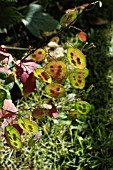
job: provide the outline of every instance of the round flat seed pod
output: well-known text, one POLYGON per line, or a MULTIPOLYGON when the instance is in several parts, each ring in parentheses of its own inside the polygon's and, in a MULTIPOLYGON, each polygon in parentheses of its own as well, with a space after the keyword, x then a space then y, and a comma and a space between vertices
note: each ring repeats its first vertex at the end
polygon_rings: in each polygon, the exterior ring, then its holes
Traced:
POLYGON ((44 82, 48 83, 52 83, 52 79, 50 75, 42 68, 38 68, 34 70, 34 76, 37 78, 41 78, 44 82))
POLYGON ((77 73, 72 73, 69 75, 69 79, 72 86, 73 87, 77 89, 83 89, 85 86, 85 78, 77 73))
POLYGON ((40 62, 45 59, 46 54, 45 50, 44 50, 40 48, 38 49, 31 55, 29 56, 36 62, 40 62))
POLYGON ((71 11, 67 13, 62 16, 60 22, 61 26, 63 26, 63 27, 67 26, 74 21, 77 16, 76 11, 71 11))
POLYGON ((82 69, 76 68, 75 71, 77 73, 85 78, 89 75, 89 70, 86 68, 82 69))
POLYGON ((25 131, 29 133, 33 133, 38 132, 38 127, 35 123, 30 121, 31 120, 25 119, 21 118, 23 119, 19 118, 18 121, 19 126, 25 131))
POLYGON ((86 114, 89 113, 90 109, 91 111, 91 106, 88 102, 84 101, 78 101, 76 104, 76 108, 78 112, 82 114, 86 114))
POLYGON ((87 39, 85 34, 86 33, 82 31, 78 33, 78 37, 80 41, 85 42, 87 39))
POLYGON ((63 96, 65 92, 65 91, 64 87, 60 84, 54 83, 50 83, 52 84, 48 84, 45 88, 46 93, 50 96, 56 98, 58 98, 63 97, 63 96))
POLYGON ((65 63, 61 61, 53 61, 49 62, 46 66, 45 72, 46 71, 47 71, 49 75, 54 79, 52 80, 56 80, 58 83, 61 83, 65 78, 67 70, 67 67, 65 63))
POLYGON ((22 148, 22 144, 20 140, 17 138, 16 141, 12 140, 10 140, 10 142, 11 146, 15 148, 20 149, 22 148))
POLYGON ((69 117, 71 120, 75 120, 76 119, 78 114, 79 114, 78 111, 72 111, 69 113, 69 117))
POLYGON ((46 113, 46 109, 42 108, 37 108, 33 110, 32 115, 35 119, 41 119, 45 117, 46 113))
POLYGON ((70 64, 75 68, 84 69, 86 66, 86 58, 82 52, 78 49, 70 48, 68 48, 67 53, 67 57, 70 64))
POLYGON ((19 149, 22 147, 21 138, 19 132, 12 126, 6 126, 5 129, 5 134, 7 138, 7 139, 11 146, 16 148, 19 149))

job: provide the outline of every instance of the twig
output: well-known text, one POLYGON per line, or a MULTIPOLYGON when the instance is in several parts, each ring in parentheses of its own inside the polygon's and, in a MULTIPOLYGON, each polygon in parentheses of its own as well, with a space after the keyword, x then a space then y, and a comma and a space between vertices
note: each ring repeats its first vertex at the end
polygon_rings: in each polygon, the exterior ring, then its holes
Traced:
POLYGON ((19 50, 25 50, 25 51, 30 49, 28 48, 16 47, 11 46, 1 45, 0 47, 6 49, 19 50))

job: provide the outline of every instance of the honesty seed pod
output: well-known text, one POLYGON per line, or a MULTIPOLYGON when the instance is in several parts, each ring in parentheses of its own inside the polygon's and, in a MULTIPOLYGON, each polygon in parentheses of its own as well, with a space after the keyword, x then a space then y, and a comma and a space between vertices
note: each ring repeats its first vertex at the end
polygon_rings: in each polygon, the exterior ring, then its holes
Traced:
POLYGON ((45 88, 46 93, 50 96, 55 98, 59 98, 64 96, 65 91, 64 87, 60 84, 54 83, 50 83, 52 84, 48 84, 45 88))
POLYGON ((18 130, 16 130, 13 126, 9 126, 9 125, 5 127, 5 132, 6 138, 12 147, 19 149, 22 147, 21 138, 19 133, 18 130))
POLYGON ((25 131, 29 133, 33 133, 38 132, 38 125, 37 127, 36 123, 30 121, 30 120, 22 118, 19 118, 18 121, 19 126, 25 131))
POLYGON ((73 87, 77 89, 83 89, 85 86, 85 78, 81 75, 77 73, 72 73, 69 75, 69 79, 72 86, 73 87))
POLYGON ((89 75, 89 70, 86 68, 82 69, 76 68, 75 71, 77 73, 85 78, 89 75))
POLYGON ((76 106, 77 111, 82 114, 86 114, 89 113, 90 109, 91 111, 91 106, 88 102, 84 101, 77 101, 76 106))
POLYGON ((76 11, 71 11, 63 15, 60 21, 61 26, 63 26, 63 27, 67 26, 74 21, 77 16, 77 15, 76 11))
POLYGON ((70 47, 69 49, 68 47, 67 53, 67 57, 70 64, 75 68, 84 69, 86 66, 86 58, 82 52, 78 49, 75 49, 70 47))
POLYGON ((32 113, 32 116, 36 119, 41 119, 45 117, 47 110, 43 108, 37 107, 39 108, 35 108, 32 113))
POLYGON ((33 60, 36 62, 40 62, 45 59, 46 53, 44 49, 38 48, 40 49, 38 49, 31 55, 30 56, 32 59, 33 60))
POLYGON ((42 68, 38 68, 34 70, 34 76, 37 78, 41 78, 44 82, 48 83, 52 83, 52 79, 50 75, 42 68))
POLYGON ((54 80, 55 80, 59 83, 61 83, 65 78, 67 70, 67 67, 65 63, 61 61, 53 61, 49 62, 46 66, 46 69, 45 69, 48 73, 53 79, 54 80))

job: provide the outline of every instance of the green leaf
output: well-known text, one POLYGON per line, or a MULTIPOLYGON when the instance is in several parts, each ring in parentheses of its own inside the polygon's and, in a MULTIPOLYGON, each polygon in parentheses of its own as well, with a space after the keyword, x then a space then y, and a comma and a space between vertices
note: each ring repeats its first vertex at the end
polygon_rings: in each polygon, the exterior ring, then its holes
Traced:
POLYGON ((47 5, 49 0, 41 0, 39 1, 43 8, 45 9, 47 5))
POLYGON ((74 110, 76 111, 70 111, 69 116, 69 117, 71 120, 75 120, 76 119, 78 114, 79 114, 78 111, 74 110))
POLYGON ((9 74, 11 75, 8 75, 5 81, 5 85, 6 85, 15 81, 15 78, 13 74, 9 74))
POLYGON ((5 72, 0 72, 0 79, 5 80, 8 76, 5 72))
POLYGON ((25 14, 25 18, 23 19, 22 20, 23 23, 32 34, 37 37, 40 36, 41 32, 42 31, 49 32, 57 28, 58 24, 59 24, 57 20, 53 19, 49 14, 45 13, 42 12, 42 6, 37 4, 30 4, 25 10, 23 13, 24 16, 25 14))
POLYGON ((4 100, 7 98, 7 93, 4 89, 0 89, 0 108, 2 108, 4 100))
POLYGON ((7 3, 1 2, 0 3, 0 28, 2 28, 8 25, 15 24, 20 21, 21 21, 22 17, 22 16, 17 10, 15 7, 11 6, 12 5, 7 3))
POLYGON ((0 28, 0 33, 7 33, 7 29, 5 28, 0 28))

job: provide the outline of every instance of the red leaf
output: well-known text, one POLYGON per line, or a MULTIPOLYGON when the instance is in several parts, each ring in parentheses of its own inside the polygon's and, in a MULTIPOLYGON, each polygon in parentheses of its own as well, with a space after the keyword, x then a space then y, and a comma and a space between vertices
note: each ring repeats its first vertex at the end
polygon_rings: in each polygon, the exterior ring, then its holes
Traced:
POLYGON ((50 103, 47 103, 52 106, 52 109, 49 110, 48 115, 53 118, 57 118, 58 117, 58 113, 57 109, 54 104, 50 103))
POLYGON ((16 118, 16 115, 14 113, 10 113, 6 111, 3 111, 3 117, 7 119, 11 119, 12 120, 16 118))
POLYGON ((34 90, 36 87, 36 81, 35 77, 33 73, 30 73, 28 78, 26 82, 25 83, 24 85, 23 83, 23 88, 24 96, 28 96, 33 90, 34 92, 34 90))
POLYGON ((87 39, 85 33, 82 31, 78 33, 78 37, 80 41, 85 42, 87 39))
POLYGON ((20 134, 21 135, 23 131, 20 126, 16 123, 11 125, 16 129, 17 129, 20 134))

